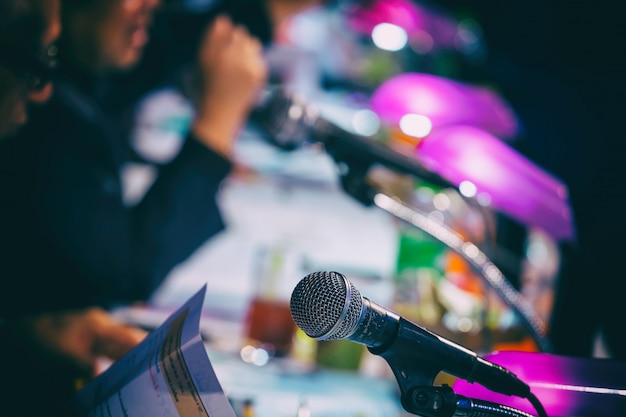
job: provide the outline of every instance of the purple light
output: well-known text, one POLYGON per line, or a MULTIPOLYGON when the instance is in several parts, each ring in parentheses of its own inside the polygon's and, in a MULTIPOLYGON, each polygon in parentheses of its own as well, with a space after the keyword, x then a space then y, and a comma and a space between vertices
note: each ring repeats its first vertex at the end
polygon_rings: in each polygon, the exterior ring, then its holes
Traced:
POLYGON ((416 154, 418 159, 425 167, 438 174, 458 187, 463 181, 470 181, 476 188, 477 194, 487 194, 490 198, 492 207, 527 225, 539 227, 558 240, 573 238, 574 232, 567 188, 564 184, 518 153, 508 145, 489 133, 471 126, 454 126, 435 130, 428 136, 419 142, 416 154))
POLYGON ((508 139, 514 138, 518 132, 518 120, 514 112, 508 103, 492 90, 450 80, 445 78, 427 74, 413 73, 405 73, 391 78, 380 85, 370 98, 370 106, 379 116, 383 122, 392 125, 397 125, 402 117, 408 114, 416 114, 425 116, 431 119, 434 130, 445 126, 463 124, 481 128, 501 138, 508 139))
MULTIPOLYGON (((532 391, 539 399, 550 417, 593 417, 622 415, 626 406, 626 363, 609 359, 579 358, 532 352, 497 352, 484 356, 484 358, 509 370, 530 386, 532 391)), ((527 400, 495 393, 478 384, 471 384, 464 380, 457 380, 453 386, 455 393, 468 397, 480 399, 510 406, 534 415, 535 411, 527 400)))
POLYGON ((457 34, 457 23, 447 16, 427 9, 409 0, 385 0, 372 2, 364 5, 360 4, 352 5, 346 12, 347 20, 353 30, 369 35, 376 26, 382 23, 389 23, 400 27, 405 30, 410 37, 426 33, 433 39, 435 48, 454 48, 457 34))
POLYGON ((347 12, 347 17, 351 27, 361 33, 368 34, 378 25, 382 23, 388 23, 393 24, 402 28, 408 33, 412 33, 423 28, 427 23, 425 16, 421 13, 416 5, 406 0, 389 0, 385 1, 376 1, 366 5, 353 5, 347 12))

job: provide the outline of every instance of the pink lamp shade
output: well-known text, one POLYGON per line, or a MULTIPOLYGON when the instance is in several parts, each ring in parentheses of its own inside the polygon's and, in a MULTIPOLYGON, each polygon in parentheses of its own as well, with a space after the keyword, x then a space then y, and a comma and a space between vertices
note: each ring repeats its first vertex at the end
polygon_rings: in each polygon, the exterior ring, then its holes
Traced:
POLYGON ((454 48, 458 39, 458 25, 455 20, 444 14, 424 7, 411 0, 380 0, 361 4, 355 4, 348 8, 346 12, 347 21, 352 29, 359 33, 370 34, 377 25, 387 23, 395 25, 403 29, 409 37, 422 41, 427 36, 432 44, 432 49, 447 49, 454 48))
POLYGON ((372 110, 377 113, 382 122, 393 126, 397 125, 404 116, 410 114, 425 116, 430 119, 434 130, 446 126, 462 124, 478 127, 503 139, 512 139, 518 135, 519 123, 517 117, 509 104, 493 90, 455 81, 449 79, 428 74, 414 73, 404 73, 391 78, 381 84, 372 95, 370 99, 370 105, 372 110))
MULTIPOLYGON (((486 355, 485 359, 502 366, 509 370, 528 385, 540 401, 550 417, 589 417, 622 416, 626 411, 626 362, 609 359, 589 358, 579 358, 532 352, 508 352, 504 351, 486 355)), ((536 415, 535 410, 526 399, 499 394, 491 391, 478 384, 471 384, 463 380, 457 380, 452 387, 455 393, 469 397, 503 404, 536 415)))
POLYGON ((532 162, 490 133, 472 126, 461 125, 437 129, 419 142, 416 151, 417 159, 428 169, 438 174, 457 186, 468 185, 475 188, 475 195, 479 201, 485 201, 494 208, 528 226, 534 226, 542 229, 557 240, 565 240, 574 238, 574 231, 567 187, 560 181, 532 162))

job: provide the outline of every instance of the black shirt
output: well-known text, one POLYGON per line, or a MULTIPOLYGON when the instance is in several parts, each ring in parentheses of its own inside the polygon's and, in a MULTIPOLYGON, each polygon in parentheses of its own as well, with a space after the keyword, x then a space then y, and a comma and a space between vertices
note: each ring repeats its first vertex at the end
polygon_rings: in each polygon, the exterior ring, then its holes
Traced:
POLYGON ((173 160, 159 167, 157 179, 140 202, 134 207, 124 206, 120 173, 122 166, 135 157, 128 140, 134 106, 145 93, 171 82, 180 68, 193 62, 200 33, 218 9, 225 7, 233 11, 234 20, 244 23, 267 44, 271 32, 268 18, 261 1, 227 1, 204 14, 172 12, 159 14, 151 42, 141 62, 132 73, 99 77, 85 74, 66 61, 61 67, 53 97, 46 105, 33 109, 29 123, 15 138, 2 144, 0 150, 0 182, 2 215, 0 219, 0 260, 3 289, 0 293, 0 317, 31 311, 68 308, 145 300, 160 284, 173 267, 183 261, 204 242, 224 228, 216 200, 220 184, 230 171, 230 163, 191 137, 187 138, 181 150, 173 160))

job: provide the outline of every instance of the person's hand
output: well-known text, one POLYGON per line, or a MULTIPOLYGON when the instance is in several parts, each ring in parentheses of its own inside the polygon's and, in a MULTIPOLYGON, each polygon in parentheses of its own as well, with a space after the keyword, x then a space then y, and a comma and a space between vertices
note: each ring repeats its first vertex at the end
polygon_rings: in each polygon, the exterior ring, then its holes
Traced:
POLYGON ((233 24, 228 17, 218 16, 208 29, 201 44, 198 61, 200 83, 197 93, 198 112, 193 127, 194 135, 206 145, 225 156, 230 155, 235 138, 246 119, 251 108, 255 104, 261 89, 267 81, 268 68, 263 53, 263 47, 259 40, 251 36, 244 27, 233 24))
POLYGON ((19 343, 25 349, 31 352, 35 357, 52 365, 66 368, 77 375, 88 379, 98 374, 102 369, 97 368, 102 358, 113 362, 120 358, 145 338, 146 332, 141 329, 127 325, 100 308, 91 308, 83 310, 49 313, 17 319, 11 322, 9 327, 12 331, 9 337, 20 338, 19 343))

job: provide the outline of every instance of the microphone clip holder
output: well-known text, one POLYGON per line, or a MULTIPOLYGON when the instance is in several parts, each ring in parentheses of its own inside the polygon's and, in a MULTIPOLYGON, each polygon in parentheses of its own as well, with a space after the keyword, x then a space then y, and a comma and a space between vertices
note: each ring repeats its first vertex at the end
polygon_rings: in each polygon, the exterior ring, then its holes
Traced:
POLYGON ((408 360, 403 356, 398 356, 394 354, 386 355, 380 354, 386 361, 390 367, 397 381, 401 394, 400 398, 402 406, 407 412, 424 417, 452 417, 456 413, 457 396, 449 385, 436 386, 433 385, 435 379, 441 370, 431 364, 420 361, 408 360))
MULTIPOLYGON (((404 409, 410 413, 425 417, 453 417, 456 410, 457 396, 449 385, 433 386, 436 376, 442 371, 442 366, 411 350, 389 348, 385 345, 378 348, 373 347, 367 348, 371 353, 381 356, 388 364, 394 375, 399 386, 401 403, 404 409)), ((426 338, 423 344, 427 344, 426 338)))
POLYGON ((446 385, 440 386, 412 386, 402 393, 401 398, 402 405, 407 412, 424 417, 451 417, 455 415, 457 402, 457 397, 452 388, 446 385))

